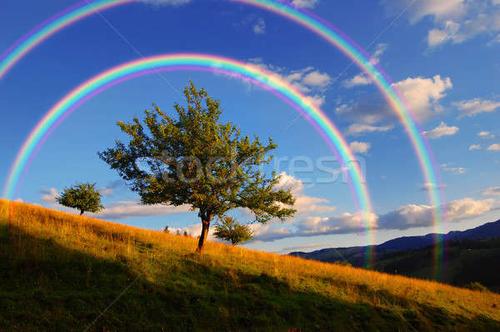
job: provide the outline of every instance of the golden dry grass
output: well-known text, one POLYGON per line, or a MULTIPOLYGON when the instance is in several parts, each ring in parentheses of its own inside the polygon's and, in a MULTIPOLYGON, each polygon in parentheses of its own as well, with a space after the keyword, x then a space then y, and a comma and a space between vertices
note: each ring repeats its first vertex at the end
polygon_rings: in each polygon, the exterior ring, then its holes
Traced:
MULTIPOLYGON (((349 304, 365 304, 370 307, 402 313, 409 307, 418 311, 428 307, 439 310, 451 317, 459 317, 463 320, 472 320, 480 317, 494 321, 500 321, 500 296, 494 293, 468 290, 433 282, 392 275, 346 266, 312 261, 290 256, 283 256, 212 242, 207 243, 204 253, 200 258, 193 254, 196 244, 196 239, 188 237, 158 232, 61 212, 23 203, 0 200, 0 222, 7 222, 10 229, 20 230, 31 238, 48 239, 69 250, 75 250, 99 259, 125 262, 131 271, 154 284, 159 284, 167 271, 180 264, 181 259, 196 259, 205 267, 224 271, 228 278, 233 278, 232 284, 239 284, 236 274, 241 273, 258 276, 264 274, 287 285, 291 291, 311 293, 349 304)), ((15 240, 16 232, 12 232, 11 237, 18 259, 29 257, 44 260, 50 259, 50 253, 42 244, 19 239, 15 240)), ((433 325, 429 322, 419 326, 428 327, 433 325)))

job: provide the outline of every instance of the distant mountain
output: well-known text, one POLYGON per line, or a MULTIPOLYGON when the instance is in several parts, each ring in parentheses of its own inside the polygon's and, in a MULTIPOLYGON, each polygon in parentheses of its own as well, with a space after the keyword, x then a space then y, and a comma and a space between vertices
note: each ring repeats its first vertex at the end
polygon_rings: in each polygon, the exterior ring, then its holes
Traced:
POLYGON ((429 234, 422 236, 400 237, 386 242, 376 246, 376 249, 385 250, 405 250, 418 249, 431 246, 435 243, 435 239, 439 238, 444 241, 470 239, 468 240, 479 240, 500 237, 500 220, 484 224, 475 228, 463 231, 452 231, 446 234, 429 234))
MULTIPOLYGON (((375 246, 376 252, 383 251, 401 251, 425 248, 434 244, 437 237, 445 241, 466 239, 473 240, 477 240, 500 237, 500 220, 484 224, 475 228, 463 231, 452 231, 446 234, 437 234, 433 233, 421 236, 413 236, 396 238, 375 246)), ((348 256, 355 256, 360 253, 363 254, 366 250, 373 246, 358 246, 360 247, 334 248, 327 248, 309 252, 292 252, 290 255, 325 261, 341 261, 348 256)))
POLYGON ((449 232, 446 236, 448 240, 452 240, 467 239, 474 240, 487 239, 496 237, 500 237, 500 220, 484 224, 475 228, 463 231, 455 231, 449 232))
POLYGON ((430 279, 434 279, 433 268, 433 246, 437 237, 443 241, 445 249, 445 257, 441 275, 435 279, 457 285, 463 286, 476 281, 496 291, 500 291, 500 264, 500 219, 465 231, 453 231, 446 234, 429 234, 421 236, 400 237, 375 246, 352 247, 346 248, 329 248, 308 252, 294 252, 289 254, 305 258, 328 262, 341 262, 360 267, 365 264, 365 254, 368 249, 374 249, 376 254, 375 270, 391 273, 430 279))

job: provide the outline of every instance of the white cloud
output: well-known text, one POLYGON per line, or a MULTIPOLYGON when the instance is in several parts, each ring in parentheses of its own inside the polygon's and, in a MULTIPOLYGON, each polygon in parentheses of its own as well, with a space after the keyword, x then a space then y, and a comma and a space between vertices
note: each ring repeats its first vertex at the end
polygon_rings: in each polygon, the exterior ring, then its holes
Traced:
POLYGON ((456 200, 449 203, 445 205, 445 216, 448 221, 457 221, 479 216, 493 209, 495 201, 491 199, 481 200, 475 200, 471 198, 463 198, 465 199, 456 200))
POLYGON ((304 94, 315 104, 319 106, 323 105, 325 101, 325 90, 330 85, 332 80, 330 75, 320 71, 311 66, 296 70, 290 70, 286 68, 272 65, 273 64, 265 64, 261 58, 252 58, 249 62, 262 68, 267 71, 272 72, 291 84, 304 94))
POLYGON ((487 113, 496 111, 500 106, 500 101, 486 100, 478 98, 466 100, 455 103, 454 104, 461 112, 463 116, 467 116, 471 117, 481 113, 487 113))
POLYGON ((374 125, 380 122, 386 118, 390 116, 390 112, 387 108, 372 104, 367 100, 362 102, 356 101, 358 102, 345 103, 338 105, 334 112, 356 122, 357 123, 374 125))
POLYGON ((493 186, 495 187, 490 187, 483 190, 482 195, 487 196, 500 196, 500 186, 493 186))
POLYGON ((95 215, 101 218, 110 219, 123 219, 132 217, 136 217, 159 216, 180 213, 185 213, 190 211, 189 207, 184 205, 182 206, 171 206, 159 204, 157 205, 144 205, 134 201, 121 201, 112 204, 107 207, 101 212, 95 215))
POLYGON ((455 126, 448 126, 446 123, 442 122, 434 129, 428 131, 424 131, 423 134, 430 139, 435 139, 440 138, 446 136, 451 136, 456 134, 459 130, 459 128, 455 126))
POLYGON ((106 187, 98 189, 98 192, 103 196, 110 196, 112 195, 114 191, 113 188, 106 187))
POLYGON ((317 70, 312 67, 307 67, 300 70, 293 71, 284 77, 287 81, 294 85, 298 88, 305 93, 309 93, 313 88, 325 89, 329 85, 331 81, 331 77, 327 73, 323 73, 317 70))
POLYGON ((362 213, 345 213, 341 215, 332 217, 311 216, 304 219, 291 228, 282 226, 274 227, 269 224, 262 225, 260 224, 251 225, 255 235, 254 239, 258 241, 272 241, 286 238, 324 235, 331 234, 346 234, 366 231, 367 220, 371 228, 376 228, 377 216, 371 213, 366 221, 362 213))
POLYGON ((497 144, 492 144, 489 146, 488 146, 487 150, 490 151, 496 152, 500 152, 500 144, 496 143, 497 144))
POLYGON ((470 151, 474 151, 481 150, 482 148, 480 144, 473 144, 469 146, 468 150, 470 151))
POLYGON ((353 153, 366 154, 370 150, 371 146, 371 144, 367 142, 364 142, 354 141, 350 143, 349 146, 353 153))
POLYGON ((266 25, 265 21, 261 18, 259 18, 256 22, 253 27, 253 32, 258 35, 261 34, 265 34, 266 30, 266 25))
POLYGON ((432 225, 433 217, 433 210, 431 206, 425 205, 410 204, 401 207, 396 210, 383 215, 379 219, 379 223, 381 228, 388 229, 407 229, 415 227, 419 227, 432 225))
POLYGON ((421 187, 420 189, 424 191, 435 190, 433 189, 441 190, 447 187, 446 186, 445 184, 437 184, 429 182, 424 182, 421 187))
POLYGON ((385 132, 394 128, 393 122, 396 118, 394 112, 387 106, 386 102, 377 96, 371 95, 363 98, 359 98, 355 101, 344 102, 344 103, 337 102, 337 106, 335 109, 335 113, 342 117, 346 121, 350 122, 350 126, 346 130, 346 135, 352 135, 354 136, 368 133, 379 132, 385 132))
POLYGON ((331 77, 327 74, 326 73, 322 73, 316 70, 314 70, 306 73, 303 77, 302 82, 304 85, 312 87, 325 88, 329 85, 331 81, 331 77))
MULTIPOLYGON (((488 12, 487 9, 476 9, 471 11, 471 15, 466 15, 466 19, 455 20, 448 20, 442 23, 439 23, 437 28, 432 29, 429 31, 427 39, 429 47, 435 47, 447 43, 460 44, 481 34, 490 34, 493 43, 495 43, 499 35, 500 29, 500 13, 493 7, 488 12)), ((486 7, 483 3, 481 6, 486 7)))
POLYGON ((379 125, 381 126, 366 124, 360 123, 356 123, 350 125, 347 130, 347 135, 350 135, 355 136, 367 133, 382 132, 386 132, 391 130, 395 127, 392 125, 379 125))
POLYGON ((273 225, 268 223, 268 224, 255 223, 250 225, 250 227, 254 234, 254 240, 259 241, 267 242, 295 236, 293 230, 288 227, 279 226, 273 225))
POLYGON ((403 97, 411 112, 418 120, 422 121, 429 118, 433 115, 433 111, 440 111, 441 107, 438 102, 447 95, 445 93, 453 87, 452 80, 448 77, 442 79, 440 75, 436 75, 432 78, 416 77, 410 77, 404 80, 394 83, 393 87, 399 91, 403 97))
POLYGON ((406 9, 410 11, 409 20, 413 25, 426 17, 430 17, 432 21, 433 26, 429 31, 427 37, 427 42, 429 47, 434 47, 448 43, 456 44, 461 43, 480 35, 488 35, 493 42, 499 40, 500 24, 500 13, 498 0, 420 0, 415 2, 414 0, 402 0, 398 1, 384 0, 383 2, 388 10, 395 15, 406 9))
POLYGON ((319 0, 292 0, 291 3, 294 6, 298 8, 307 8, 311 9, 316 7, 319 2, 319 0))
POLYGON ((42 195, 41 200, 46 203, 51 204, 57 204, 57 198, 59 195, 59 193, 57 189, 55 188, 51 188, 47 190, 42 190, 42 195))
MULTIPOLYGON (((392 85, 402 96, 409 110, 419 122, 430 119, 443 109, 440 103, 447 93, 453 86, 451 79, 448 77, 441 77, 439 74, 429 78, 423 77, 409 77, 392 85)), ((388 107, 386 102, 380 98, 370 95, 367 95, 354 101, 339 103, 335 111, 337 114, 341 115, 351 123, 346 132, 347 135, 358 135, 376 132, 384 132, 393 129, 396 117, 393 111, 388 107)), ((343 82, 344 86, 349 87, 366 84, 370 84, 368 78, 362 74, 349 80, 343 82)))
POLYGON ((359 86, 364 86, 372 84, 372 80, 365 74, 361 73, 343 82, 343 86, 347 88, 351 88, 359 86))
POLYGON ((429 0, 421 0, 417 1, 411 0, 400 0, 396 1, 392 0, 383 0, 382 3, 390 14, 397 15, 399 14, 404 10, 409 12, 408 16, 409 20, 413 25, 426 16, 432 16, 435 20, 440 21, 457 18, 462 16, 465 10, 465 0, 447 0, 443 1, 429 0))
POLYGON ((300 251, 304 251, 308 250, 309 251, 317 249, 326 247, 331 245, 332 244, 328 242, 326 243, 317 243, 300 245, 285 247, 280 250, 283 253, 287 253, 300 251))
POLYGON ((388 47, 388 45, 384 43, 378 43, 374 51, 370 58, 370 62, 375 65, 379 63, 382 56, 384 54, 388 47))
MULTIPOLYGON (((347 88, 351 88, 359 86, 364 86, 372 84, 373 82, 365 73, 361 73, 356 75, 350 79, 348 79, 343 82, 343 86, 347 88)), ((376 47, 375 50, 370 58, 370 62, 375 65, 379 63, 383 54, 384 54, 387 48, 387 44, 383 43, 379 43, 376 47)))
POLYGON ((308 96, 307 97, 311 102, 319 107, 320 107, 325 103, 326 99, 326 97, 322 95, 316 94, 318 95, 308 96))
MULTIPOLYGON (((433 226, 433 207, 428 205, 409 204, 401 207, 396 210, 380 216, 378 223, 380 229, 398 229, 402 230, 417 227, 433 226)), ((483 200, 475 200, 470 197, 450 202, 442 207, 446 222, 455 222, 479 216, 494 209, 494 200, 489 199, 483 200)))
POLYGON ((487 139, 491 139, 495 138, 495 135, 488 131, 484 130, 485 131, 481 131, 476 135, 479 136, 480 138, 487 139))
POLYGON ((466 173, 466 169, 462 167, 454 167, 448 164, 442 164, 441 167, 443 171, 457 175, 462 175, 466 173))
POLYGON ((441 21, 442 20, 461 17, 464 13, 465 9, 465 0, 448 0, 444 1, 426 0, 419 0, 416 5, 412 17, 413 23, 421 19, 426 16, 433 16, 437 20, 441 21))
POLYGON ((324 198, 309 196, 304 193, 304 185, 303 181, 295 177, 284 172, 280 173, 280 180, 276 188, 279 189, 286 189, 291 191, 294 196, 296 200, 294 208, 296 209, 299 216, 305 214, 311 213, 332 212, 336 210, 336 207, 329 204, 329 200, 324 198))
POLYGON ((303 236, 313 236, 318 235, 350 233, 363 232, 367 230, 367 225, 371 228, 377 228, 377 217, 374 213, 369 214, 367 219, 365 220, 363 213, 358 212, 356 213, 345 213, 339 216, 331 217, 311 217, 305 220, 305 222, 299 225, 299 229, 297 233, 303 236))
POLYGON ((98 191, 102 196, 107 197, 111 196, 114 194, 115 190, 125 185, 124 181, 118 180, 120 181, 115 181, 104 187, 100 188, 98 188, 98 191))
POLYGON ((444 23, 443 28, 439 28, 431 29, 428 33, 427 42, 430 47, 434 47, 442 44, 448 42, 455 42, 457 43, 462 41, 463 37, 458 33, 461 25, 452 21, 448 21, 444 23))
POLYGON ((448 27, 444 30, 434 29, 430 30, 428 34, 427 41, 428 45, 432 47, 443 43, 450 38, 451 34, 452 33, 448 30, 451 30, 451 26, 449 24, 448 27))
POLYGON ((500 33, 493 39, 492 39, 488 45, 500 44, 500 33))

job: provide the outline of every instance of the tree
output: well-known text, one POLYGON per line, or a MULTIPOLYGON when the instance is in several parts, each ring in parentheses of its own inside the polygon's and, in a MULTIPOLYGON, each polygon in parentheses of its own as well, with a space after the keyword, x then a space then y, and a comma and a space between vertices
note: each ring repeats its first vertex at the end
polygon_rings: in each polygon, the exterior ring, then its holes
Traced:
POLYGON ((61 194, 57 198, 58 203, 64 206, 77 209, 80 211, 80 215, 82 215, 86 212, 90 212, 95 213, 100 211, 104 208, 101 203, 101 193, 95 188, 95 184, 87 183, 83 183, 81 184, 77 184, 69 188, 65 188, 61 194))
POLYGON ((228 216, 224 216, 221 222, 215 226, 215 230, 214 234, 217 238, 229 241, 234 245, 248 241, 253 238, 253 233, 249 226, 238 223, 233 217, 228 216))
POLYGON ((240 207, 246 208, 253 213, 257 222, 265 223, 274 218, 284 220, 296 213, 293 205, 295 200, 290 191, 276 188, 280 177, 275 173, 267 177, 260 168, 271 161, 272 157, 267 154, 277 147, 270 138, 268 144, 262 144, 257 137, 251 139, 247 136, 243 136, 238 128, 230 123, 219 122, 222 110, 218 101, 210 97, 205 89, 198 90, 191 81, 184 91, 186 105, 174 104, 176 118, 170 117, 154 104, 152 110, 146 110, 142 122, 136 117, 130 123, 118 122, 118 126, 129 138, 128 144, 116 140, 115 146, 99 153, 99 156, 129 184, 132 190, 138 193, 143 204, 190 205, 193 210, 197 210, 202 224, 202 228, 198 243, 197 252, 201 253, 213 218, 217 216, 222 217, 229 210, 240 207))

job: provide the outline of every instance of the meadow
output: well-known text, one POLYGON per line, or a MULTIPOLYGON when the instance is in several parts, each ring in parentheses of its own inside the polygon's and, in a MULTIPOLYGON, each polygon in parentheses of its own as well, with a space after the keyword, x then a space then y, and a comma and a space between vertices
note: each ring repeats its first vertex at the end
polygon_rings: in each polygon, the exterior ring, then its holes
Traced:
POLYGON ((434 282, 386 274, 343 265, 317 262, 295 257, 262 252, 209 241, 202 255, 195 254, 196 238, 142 229, 83 216, 78 216, 24 203, 0 200, 0 330, 75 330, 82 331, 147 330, 165 331, 178 330, 262 330, 285 331, 295 330, 362 331, 500 331, 500 295, 454 287, 434 282))

